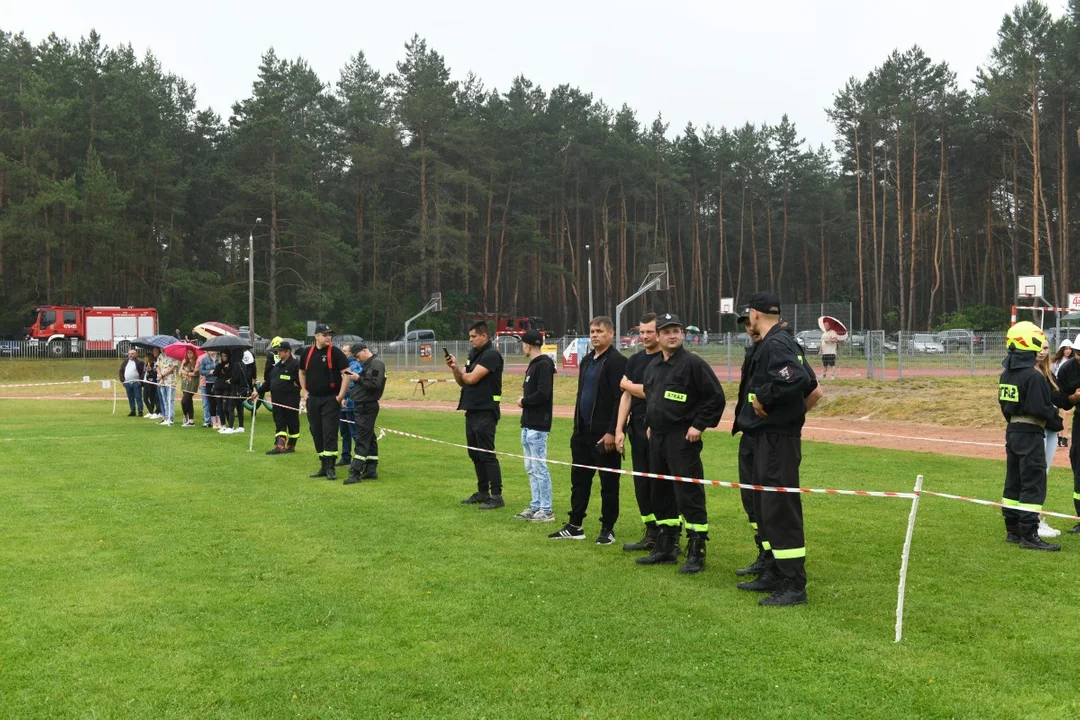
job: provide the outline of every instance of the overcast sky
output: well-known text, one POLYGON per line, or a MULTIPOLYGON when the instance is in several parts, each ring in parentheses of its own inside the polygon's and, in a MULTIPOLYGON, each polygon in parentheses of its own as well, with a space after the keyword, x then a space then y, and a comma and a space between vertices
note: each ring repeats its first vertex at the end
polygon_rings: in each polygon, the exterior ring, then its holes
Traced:
MULTIPOLYGON (((547 90, 564 82, 590 92, 614 108, 628 103, 646 125, 661 111, 673 134, 687 124, 734 127, 748 121, 776 123, 786 111, 806 140, 832 148, 833 132, 823 112, 849 76, 863 77, 894 49, 920 45, 935 61, 946 60, 967 88, 978 66, 986 63, 1003 15, 1011 11, 1019 0, 786 0, 673 2, 626 0, 546 0, 523 2, 510 0, 306 1, 133 2, 70 0, 0 1, 0 30, 26 33, 35 42, 54 32, 75 41, 95 27, 107 45, 131 43, 140 54, 150 48, 166 70, 181 75, 198 88, 198 102, 228 117, 233 102, 249 94, 261 55, 272 45, 281 57, 304 57, 325 81, 335 83, 342 65, 360 49, 378 70, 389 73, 404 55, 403 44, 416 32, 445 57, 455 80, 473 70, 489 88, 505 90, 519 73, 547 90)), ((1056 17, 1062 13, 1065 0, 1047 0, 1056 17)))

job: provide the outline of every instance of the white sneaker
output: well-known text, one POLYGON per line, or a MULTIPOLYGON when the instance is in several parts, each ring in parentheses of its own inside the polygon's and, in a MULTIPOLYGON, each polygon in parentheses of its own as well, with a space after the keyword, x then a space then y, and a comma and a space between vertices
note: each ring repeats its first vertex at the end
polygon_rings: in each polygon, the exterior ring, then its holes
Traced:
POLYGON ((232 433, 232 429, 227 427, 223 427, 218 430, 218 434, 223 434, 223 435, 232 433))
POLYGON ((167 426, 172 426, 174 425, 174 421, 173 420, 169 420, 164 423, 167 426))
POLYGON ((1053 528, 1049 526, 1044 518, 1040 517, 1038 532, 1039 537, 1044 539, 1057 537, 1061 535, 1061 531, 1053 528))
POLYGON ((144 416, 148 419, 159 419, 160 417, 161 416, 156 413, 151 413, 144 416))

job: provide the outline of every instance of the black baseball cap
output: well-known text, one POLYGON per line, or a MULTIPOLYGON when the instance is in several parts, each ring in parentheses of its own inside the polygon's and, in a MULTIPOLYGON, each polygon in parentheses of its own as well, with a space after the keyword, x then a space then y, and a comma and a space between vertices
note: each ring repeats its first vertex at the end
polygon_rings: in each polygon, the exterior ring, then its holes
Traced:
POLYGON ((544 342, 543 336, 536 330, 530 330, 520 337, 520 341, 524 344, 532 345, 540 348, 544 342))
POLYGON ((321 334, 333 334, 331 328, 328 324, 322 323, 316 324, 314 334, 318 335, 321 334))
POLYGON ((750 308, 751 307, 747 306, 739 310, 737 321, 739 323, 745 323, 749 318, 750 308))
POLYGON ((282 339, 277 345, 273 347, 273 349, 280 352, 281 350, 291 351, 291 346, 289 342, 282 339))
POLYGON ((761 291, 752 296, 749 303, 749 308, 761 312, 769 314, 779 315, 781 311, 780 300, 777 294, 771 291, 761 291))
POLYGON ((683 324, 676 315, 669 313, 663 313, 657 316, 656 327, 658 331, 666 327, 673 326, 683 327, 683 324))
POLYGON ((360 341, 351 343, 351 351, 354 356, 358 353, 369 348, 366 343, 367 342, 360 341))

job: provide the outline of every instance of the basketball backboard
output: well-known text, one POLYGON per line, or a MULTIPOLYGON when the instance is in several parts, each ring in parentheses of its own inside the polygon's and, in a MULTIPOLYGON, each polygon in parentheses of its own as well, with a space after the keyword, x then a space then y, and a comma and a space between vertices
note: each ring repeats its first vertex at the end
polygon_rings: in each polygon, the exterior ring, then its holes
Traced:
POLYGON ((1043 296, 1044 290, 1044 276, 1020 276, 1018 280, 1018 285, 1017 296, 1020 298, 1039 298, 1043 296))

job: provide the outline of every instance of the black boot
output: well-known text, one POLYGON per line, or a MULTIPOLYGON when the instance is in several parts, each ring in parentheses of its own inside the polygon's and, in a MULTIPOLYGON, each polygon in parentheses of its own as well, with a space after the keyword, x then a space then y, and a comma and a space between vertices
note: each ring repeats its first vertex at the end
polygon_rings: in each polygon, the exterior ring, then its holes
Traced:
POLYGON ((268 455, 273 455, 280 454, 284 453, 285 447, 285 438, 279 436, 275 439, 275 447, 265 453, 268 455))
POLYGON ((759 575, 764 571, 766 554, 764 550, 759 547, 759 551, 756 560, 748 566, 744 568, 737 569, 734 573, 738 576, 755 575, 759 575))
POLYGON ((461 501, 461 504, 482 504, 488 502, 490 495, 477 491, 467 498, 461 501))
POLYGON ((309 476, 311 478, 321 478, 327 476, 327 458, 324 456, 320 456, 321 467, 319 471, 309 476))
POLYGON ((1006 522, 1006 543, 1019 544, 1021 540, 1018 524, 1006 522))
POLYGON ((687 555, 687 560, 679 569, 679 574, 695 574, 702 571, 705 565, 706 547, 707 538, 699 534, 688 538, 687 555))
POLYGON ((335 456, 328 456, 326 459, 327 462, 326 467, 326 479, 330 481, 336 481, 336 471, 335 466, 336 460, 335 456))
POLYGON ((646 550, 650 551, 654 548, 659 531, 656 526, 645 525, 643 537, 638 542, 632 543, 627 543, 623 545, 623 551, 641 551, 646 550))
POLYGON ((739 582, 736 586, 740 589, 757 592, 774 592, 780 589, 783 584, 783 578, 774 569, 766 568, 758 578, 752 581, 739 582))
POLYGON ((360 479, 371 480, 378 479, 377 468, 378 461, 373 461, 369 460, 366 463, 360 479))
POLYGON ((636 558, 636 562, 642 565, 665 564, 675 564, 678 560, 677 539, 676 535, 663 532, 659 532, 656 538, 654 546, 651 552, 648 556, 636 558))
POLYGON ((807 603, 807 597, 805 588, 800 589, 795 587, 794 583, 790 580, 784 579, 779 587, 770 595, 759 600, 759 605, 764 606, 784 606, 803 605, 807 603))
POLYGON ((1024 549, 1029 549, 1047 551, 1060 551, 1061 546, 1057 544, 1048 543, 1038 536, 1037 531, 1031 531, 1028 535, 1020 537, 1020 547, 1024 549))
POLYGON ((350 471, 348 477, 344 480, 343 484, 346 485, 357 483, 364 479, 364 469, 361 462, 354 459, 350 465, 350 471))
POLYGON ((343 455, 336 461, 335 466, 340 467, 351 466, 351 458, 347 458, 343 455))
POLYGON ((488 500, 479 506, 479 510, 491 510, 501 508, 506 506, 501 494, 492 494, 488 500))

